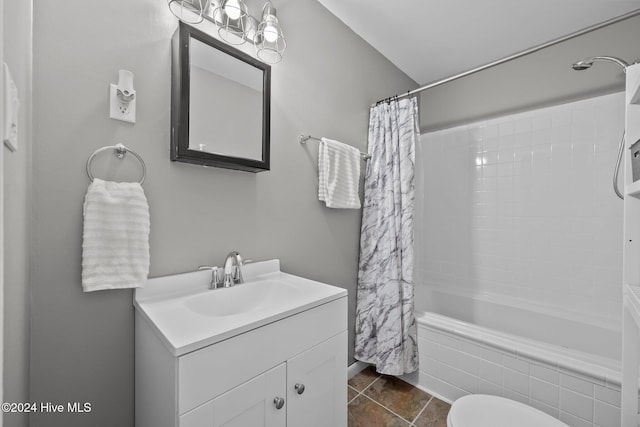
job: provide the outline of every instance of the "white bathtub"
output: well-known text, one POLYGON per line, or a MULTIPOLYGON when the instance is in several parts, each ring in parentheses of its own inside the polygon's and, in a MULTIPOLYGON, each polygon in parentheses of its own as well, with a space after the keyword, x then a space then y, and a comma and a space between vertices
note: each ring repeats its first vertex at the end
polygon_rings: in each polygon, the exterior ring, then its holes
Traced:
POLYGON ((583 321, 569 314, 558 316, 551 312, 497 303, 487 298, 472 298, 441 291, 420 289, 420 309, 429 308, 435 311, 417 311, 420 368, 418 373, 407 375, 405 379, 444 400, 451 402, 466 394, 481 393, 505 396, 533 406, 559 418, 570 426, 616 427, 620 426, 620 331, 615 323, 599 322, 588 319, 583 321))
POLYGON ((560 309, 537 306, 525 301, 518 301, 514 299, 498 298, 487 295, 471 295, 450 289, 440 289, 425 286, 416 288, 416 309, 420 312, 433 312, 469 323, 529 339, 619 361, 621 356, 621 333, 619 320, 586 316, 560 309))

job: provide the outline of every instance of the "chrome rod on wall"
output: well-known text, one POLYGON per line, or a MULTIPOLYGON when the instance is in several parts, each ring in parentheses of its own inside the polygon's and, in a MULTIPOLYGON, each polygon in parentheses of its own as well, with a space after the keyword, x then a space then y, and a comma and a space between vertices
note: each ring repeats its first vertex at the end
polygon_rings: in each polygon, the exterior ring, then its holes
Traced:
MULTIPOLYGON (((306 135, 303 134, 299 135, 299 143, 301 144, 305 144, 307 140, 312 139, 318 141, 322 141, 322 139, 320 138, 315 137, 311 135, 306 135)), ((369 160, 372 156, 366 153, 360 152, 360 154, 363 160, 369 160)))
POLYGON ((635 16, 640 14, 640 8, 628 13, 577 31, 531 48, 475 68, 443 79, 429 83, 410 91, 377 101, 372 106, 395 99, 403 98, 411 96, 440 85, 456 80, 492 67, 511 61, 554 45, 599 29, 635 16))

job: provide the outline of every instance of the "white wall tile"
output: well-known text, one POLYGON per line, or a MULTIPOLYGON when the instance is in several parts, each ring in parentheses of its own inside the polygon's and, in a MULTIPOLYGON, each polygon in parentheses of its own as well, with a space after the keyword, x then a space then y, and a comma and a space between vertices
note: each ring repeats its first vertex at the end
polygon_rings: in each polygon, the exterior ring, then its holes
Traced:
POLYGON ((504 366, 509 368, 520 372, 525 374, 529 374, 529 362, 505 354, 503 357, 503 362, 504 366))
POLYGON ((534 378, 530 378, 530 397, 553 407, 558 408, 559 406, 559 386, 534 378))
POLYGON ((615 427, 620 426, 621 418, 621 412, 619 407, 613 406, 603 402, 597 400, 595 401, 594 416, 594 422, 600 426, 607 427, 615 427))
POLYGON ((500 365, 502 364, 502 353, 494 349, 480 346, 479 349, 479 354, 480 358, 488 362, 494 363, 500 365))
POLYGON ((503 390, 502 386, 491 382, 480 379, 478 383, 478 393, 483 394, 498 396, 503 396, 503 390))
POLYGON ((596 399, 614 406, 620 407, 621 403, 621 397, 620 390, 615 390, 604 386, 598 385, 594 385, 595 391, 594 395, 596 399))
POLYGON ((571 124, 572 118, 572 110, 568 109, 566 105, 562 105, 553 109, 552 118, 552 127, 557 128, 557 127, 568 126, 571 124))
POLYGON ((532 129, 532 127, 533 121, 531 117, 527 116, 517 120, 515 123, 515 127, 514 131, 516 134, 523 133, 530 133, 532 129))
POLYGON ((463 350, 464 345, 462 340, 455 338, 451 335, 439 333, 435 335, 437 341, 441 346, 445 346, 454 349, 463 350))
POLYGON ((540 113, 541 112, 537 112, 533 114, 532 123, 532 130, 534 131, 543 129, 547 129, 551 127, 551 118, 549 115, 540 113))
MULTIPOLYGON (((426 338, 419 338, 418 342, 419 352, 420 356, 424 355, 428 357, 435 357, 437 353, 439 345, 425 337, 426 338)), ((421 330, 418 334, 418 336, 421 336, 422 332, 421 330)))
POLYGON ((470 393, 478 393, 502 396, 533 406, 553 416, 559 417, 570 426, 609 427, 618 427, 620 396, 619 386, 613 385, 604 385, 603 379, 574 375, 558 369, 555 360, 547 364, 538 360, 532 360, 524 353, 515 354, 507 350, 499 351, 464 337, 455 339, 446 333, 421 326, 417 329, 420 348, 420 364, 419 383, 422 388, 450 401, 470 393), (433 357, 426 355, 423 349, 430 346, 436 348, 433 357), (443 346, 430 341, 454 343, 457 348, 443 346), (464 369, 477 362, 477 371, 474 373, 464 369), (485 359, 480 355, 487 355, 489 360, 485 359))
POLYGON ((495 140, 496 137, 497 139, 498 133, 498 127, 496 124, 492 123, 488 123, 483 125, 481 123, 478 127, 482 128, 483 130, 483 139, 485 142, 489 140, 495 140))
POLYGON ((594 425, 588 421, 575 416, 569 413, 561 411, 559 417, 561 421, 567 424, 571 427, 591 427, 594 425))
POLYGON ((457 387, 469 393, 477 393, 478 383, 477 377, 443 363, 438 362, 433 365, 436 369, 431 372, 426 372, 432 375, 439 377, 444 381, 457 387))
POLYGON ((447 361, 448 364, 466 372, 477 376, 478 374, 479 359, 476 357, 460 350, 444 346, 438 348, 438 354, 439 360, 447 361))
POLYGON ((502 122, 498 127, 498 135, 499 137, 508 136, 513 134, 515 130, 515 124, 512 122, 502 122))
POLYGON ((565 373, 560 373, 560 383, 561 387, 567 389, 589 396, 593 396, 594 390, 594 385, 593 383, 577 377, 569 375, 565 373))
POLYGON ((538 364, 533 363, 530 368, 531 376, 538 379, 543 380, 554 385, 558 385, 560 376, 558 371, 554 368, 545 367, 538 364))
POLYGON ((505 389, 509 389, 525 395, 529 395, 529 376, 520 372, 504 367, 503 372, 503 382, 505 389))
POLYGON ((424 372, 437 377, 441 364, 440 362, 435 359, 429 358, 422 355, 421 354, 419 362, 419 367, 420 371, 424 372))
POLYGON ((502 385, 503 381, 503 369, 502 365, 495 364, 485 360, 481 360, 479 364, 479 377, 483 380, 491 382, 498 385, 502 385))
POLYGON ((505 388, 503 392, 503 396, 506 398, 525 404, 529 405, 529 399, 527 395, 525 394, 519 393, 510 389, 505 388))
POLYGON ((524 295, 533 304, 539 304, 592 316, 596 313, 617 321, 621 264, 620 250, 622 207, 611 189, 611 172, 624 123, 624 99, 622 94, 614 94, 568 104, 531 111, 425 134, 421 138, 421 156, 417 157, 417 175, 423 182, 417 183, 416 201, 422 220, 416 231, 416 282, 428 286, 442 285, 455 286, 470 293, 479 292, 511 297, 524 295), (449 269, 434 271, 433 258, 448 263, 449 269), (488 255, 501 259, 502 266, 490 265, 488 255), (575 220, 583 220, 584 227, 572 227, 575 220), (494 232, 505 228, 506 239, 494 232), (576 256, 581 255, 608 254, 604 256, 576 256), (590 228, 589 221, 599 225, 590 228), (505 266, 525 266, 514 269, 505 266))
POLYGON ((451 402, 456 400, 470 393, 446 382, 436 376, 431 375, 421 370, 419 374, 420 384, 427 390, 433 394, 444 398, 451 402))
POLYGON ((559 416, 559 410, 557 406, 551 406, 544 403, 531 398, 529 404, 533 407, 544 412, 553 417, 558 418, 559 416))
POLYGON ((574 415, 586 420, 591 421, 593 420, 594 401, 592 397, 577 393, 570 390, 561 388, 560 395, 560 410, 574 415))
MULTIPOLYGON (((416 261, 415 280, 417 289, 426 290, 436 286, 444 286, 462 293, 511 298, 550 310, 608 317, 613 322, 619 322, 622 221, 621 203, 612 192, 610 179, 624 123, 624 100, 620 93, 569 104, 521 113, 423 135, 417 150, 416 217, 419 222, 415 230, 416 261)), ((524 353, 518 355, 458 337, 420 327, 419 331, 421 354, 419 379, 436 393, 451 400, 470 392, 500 394, 522 401, 560 418, 572 427, 607 427, 619 417, 620 394, 618 384, 558 370, 553 353, 542 360, 528 360, 524 353)), ((441 307, 444 315, 451 301, 416 301, 416 307, 441 307)), ((483 314, 468 309, 469 320, 474 321, 483 314)), ((513 326, 519 319, 503 319, 506 325, 513 326)))

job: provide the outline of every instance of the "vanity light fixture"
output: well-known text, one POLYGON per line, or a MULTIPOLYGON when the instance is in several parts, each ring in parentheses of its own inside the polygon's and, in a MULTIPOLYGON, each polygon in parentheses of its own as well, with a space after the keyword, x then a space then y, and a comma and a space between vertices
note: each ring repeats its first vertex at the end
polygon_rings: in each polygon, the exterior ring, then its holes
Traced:
POLYGON ((243 0, 222 0, 217 7, 215 7, 212 14, 214 22, 218 25, 218 32, 221 38, 226 42, 233 45, 239 45, 244 43, 247 39, 247 33, 251 26, 251 19, 246 5, 243 0))
POLYGON ((264 4, 260 21, 250 14, 245 0, 167 0, 171 12, 180 20, 188 24, 197 24, 206 19, 216 24, 220 38, 227 43, 233 45, 240 45, 249 40, 256 48, 256 56, 263 62, 273 64, 280 62, 283 57, 283 53, 286 48, 286 42, 274 8, 269 0, 264 4))
POLYGON ((276 9, 272 6, 270 1, 267 1, 263 7, 262 14, 262 20, 259 25, 253 40, 257 50, 257 56, 264 62, 275 64, 281 61, 286 47, 286 42, 284 38, 283 33, 276 16, 276 9))
POLYGON ((190 24, 197 24, 203 21, 204 15, 208 9, 210 0, 168 0, 168 5, 171 12, 181 21, 190 24))

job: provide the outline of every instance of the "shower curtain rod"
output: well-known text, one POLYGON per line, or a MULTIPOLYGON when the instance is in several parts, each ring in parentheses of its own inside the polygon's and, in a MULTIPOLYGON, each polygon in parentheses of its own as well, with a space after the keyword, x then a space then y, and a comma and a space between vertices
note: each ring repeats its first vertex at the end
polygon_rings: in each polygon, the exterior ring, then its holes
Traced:
POLYGON ((427 84, 418 88, 380 100, 373 104, 372 107, 391 100, 403 98, 411 96, 432 88, 484 70, 524 56, 554 45, 599 29, 635 16, 640 14, 640 8, 625 14, 577 31, 561 37, 517 53, 458 74, 436 81, 427 84))

